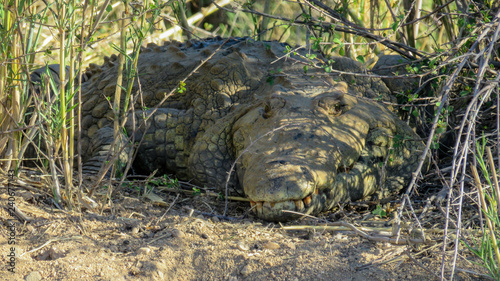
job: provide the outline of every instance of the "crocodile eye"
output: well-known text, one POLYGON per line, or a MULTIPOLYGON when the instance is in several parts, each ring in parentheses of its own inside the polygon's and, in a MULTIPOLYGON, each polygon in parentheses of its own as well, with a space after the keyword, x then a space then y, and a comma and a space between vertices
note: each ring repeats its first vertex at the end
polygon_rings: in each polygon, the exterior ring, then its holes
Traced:
POLYGON ((262 115, 265 119, 269 118, 273 115, 276 110, 284 107, 285 105, 285 100, 282 98, 277 97, 273 97, 265 103, 264 107, 264 111, 262 115))
POLYGON ((333 109, 333 114, 338 115, 342 113, 342 108, 340 104, 341 103, 337 103, 337 105, 336 103, 333 109))
POLYGON ((335 116, 339 116, 342 112, 343 110, 343 106, 340 100, 333 98, 324 98, 319 100, 317 105, 321 111, 329 115, 335 116))

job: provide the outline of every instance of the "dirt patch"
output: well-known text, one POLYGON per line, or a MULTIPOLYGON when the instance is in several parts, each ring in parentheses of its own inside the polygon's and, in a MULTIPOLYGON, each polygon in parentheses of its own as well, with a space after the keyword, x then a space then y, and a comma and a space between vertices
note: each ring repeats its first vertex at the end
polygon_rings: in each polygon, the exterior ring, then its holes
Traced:
MULTIPOLYGON (((139 196, 138 192, 126 188, 114 191, 112 207, 99 207, 94 211, 87 210, 82 213, 64 212, 54 208, 50 196, 17 187, 14 198, 17 208, 33 219, 23 224, 11 217, 5 208, 1 209, 0 217, 4 226, 15 224, 15 245, 8 245, 9 227, 1 227, 0 243, 2 247, 1 267, 7 280, 272 280, 365 280, 426 280, 436 279, 431 273, 439 274, 442 257, 440 246, 423 248, 408 245, 398 246, 387 243, 371 241, 348 233, 318 230, 283 230, 282 225, 320 225, 317 220, 307 218, 285 224, 268 223, 245 215, 249 208, 246 203, 236 202, 230 204, 228 218, 242 218, 227 220, 209 214, 222 214, 225 202, 214 198, 158 192, 168 206, 158 206, 139 196), (9 273, 8 254, 11 247, 15 248, 15 273, 9 273)), ((480 268, 471 263, 472 258, 466 250, 460 250, 458 258, 456 280, 481 280, 478 276, 466 272, 470 270, 483 273, 480 268)), ((3 207, 7 207, 10 196, 3 191, 0 197, 3 207)), ((107 190, 103 189, 98 197, 103 198, 107 190)), ((447 261, 451 260, 451 254, 446 256, 447 261)))

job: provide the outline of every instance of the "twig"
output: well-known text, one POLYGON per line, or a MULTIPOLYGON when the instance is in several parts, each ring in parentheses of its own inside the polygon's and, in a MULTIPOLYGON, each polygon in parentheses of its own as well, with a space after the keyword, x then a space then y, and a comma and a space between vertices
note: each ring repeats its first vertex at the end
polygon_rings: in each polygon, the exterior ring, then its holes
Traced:
POLYGON ((53 242, 70 240, 83 239, 82 236, 70 236, 72 237, 68 237, 54 238, 47 241, 47 242, 40 246, 29 251, 23 253, 18 257, 21 257, 25 255, 26 254, 34 252, 39 250, 47 246, 53 242))
MULTIPOLYGON (((21 222, 29 222, 33 221, 33 218, 32 218, 27 215, 17 207, 18 206, 14 204, 13 207, 14 213, 16 216, 20 221, 21 222)), ((8 212, 12 211, 6 208, 5 208, 7 212, 8 212)))
POLYGON ((421 239, 416 239, 410 238, 404 239, 394 238, 387 236, 381 236, 383 235, 376 236, 370 235, 365 231, 370 229, 363 226, 363 230, 349 223, 345 222, 335 222, 333 223, 328 223, 328 225, 320 226, 283 226, 282 228, 286 230, 296 230, 313 229, 317 229, 333 231, 346 231, 344 230, 349 229, 354 233, 368 240, 378 242, 382 242, 389 243, 397 245, 402 245, 425 244, 433 244, 437 242, 429 240, 421 239))
MULTIPOLYGON (((424 269, 424 270, 428 272, 432 275, 436 277, 438 279, 440 279, 440 276, 426 267, 421 263, 413 257, 411 255, 408 250, 404 251, 404 252, 409 258, 410 259, 416 264, 420 267, 424 269)), ((444 278, 443 278, 443 280, 448 280, 444 278)))
POLYGON ((236 164, 239 160, 243 154, 244 154, 258 141, 262 138, 268 135, 284 128, 291 125, 283 125, 268 132, 260 136, 246 147, 235 160, 232 164, 230 169, 228 172, 228 176, 226 177, 225 190, 225 207, 224 214, 222 215, 226 216, 227 215, 228 203, 229 181, 230 182, 231 175, 234 170, 236 164))
MULTIPOLYGON (((192 195, 201 196, 216 197, 216 198, 220 197, 220 194, 215 192, 207 191, 204 193, 197 193, 196 191, 190 190, 171 188, 167 186, 158 186, 158 189, 169 192, 178 192, 187 194, 192 195)), ((247 198, 235 196, 227 196, 226 199, 234 201, 248 202, 251 201, 247 198)))
MULTIPOLYGON (((347 22, 342 22, 349 26, 342 27, 337 25, 333 27, 334 30, 355 35, 364 37, 371 40, 375 41, 400 54, 408 58, 415 59, 414 54, 420 57, 427 55, 421 51, 398 42, 393 41, 387 38, 376 35, 366 30, 364 30, 348 24, 347 22)), ((324 30, 328 30, 332 28, 331 23, 316 23, 308 21, 293 20, 288 18, 262 13, 257 11, 239 8, 235 10, 219 6, 217 3, 213 2, 219 9, 233 13, 242 12, 250 13, 287 22, 291 25, 319 26, 321 26, 324 30)))
POLYGON ((158 219, 155 224, 157 225, 165 216, 174 205, 176 201, 179 197, 179 194, 177 194, 177 195, 174 199, 170 205, 161 217, 159 218, 158 219))

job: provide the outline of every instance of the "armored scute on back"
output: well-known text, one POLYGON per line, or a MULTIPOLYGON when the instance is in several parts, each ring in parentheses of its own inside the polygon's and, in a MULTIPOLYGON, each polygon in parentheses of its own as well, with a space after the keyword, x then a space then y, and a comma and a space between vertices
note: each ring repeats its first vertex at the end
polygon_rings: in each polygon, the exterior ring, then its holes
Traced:
MULTIPOLYGON (((232 164, 236 161, 236 168, 230 179, 230 186, 250 198, 257 216, 269 220, 287 220, 298 216, 282 210, 314 214, 330 209, 340 202, 359 199, 376 193, 382 196, 402 190, 418 163, 418 158, 423 146, 413 131, 390 112, 386 107, 371 100, 376 97, 390 101, 389 91, 381 80, 351 75, 333 75, 325 72, 322 68, 327 60, 319 56, 313 60, 306 59, 307 50, 300 49, 290 52, 291 46, 276 42, 257 42, 247 39, 211 39, 184 43, 168 43, 163 46, 150 45, 142 51, 138 65, 138 73, 133 92, 138 94, 135 103, 135 123, 130 115, 124 129, 130 136, 136 127, 134 139, 138 142, 145 133, 134 163, 134 171, 141 173, 158 172, 174 174, 180 179, 223 190, 232 164), (166 95, 179 86, 179 81, 186 78, 185 91, 172 95, 159 105, 166 95), (145 120, 143 116, 151 114, 151 118, 145 120)), ((82 86, 84 100, 82 122, 84 133, 82 148, 89 153, 84 156, 85 171, 96 171, 105 160, 105 156, 113 140, 111 103, 106 97, 112 98, 116 86, 116 67, 112 59, 107 59, 101 70, 82 86)), ((333 69, 361 73, 362 69, 354 60, 334 57, 333 69)))

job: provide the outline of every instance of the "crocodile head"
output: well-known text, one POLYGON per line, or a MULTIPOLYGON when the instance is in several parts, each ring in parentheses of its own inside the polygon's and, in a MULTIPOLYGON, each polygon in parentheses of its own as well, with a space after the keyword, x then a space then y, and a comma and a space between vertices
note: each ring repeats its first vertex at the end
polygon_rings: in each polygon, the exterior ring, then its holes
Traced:
MULTIPOLYGON (((301 213, 314 214, 330 209, 341 202, 360 199, 377 191, 380 187, 380 168, 392 146, 394 137, 398 132, 398 119, 393 116, 390 111, 374 102, 354 97, 347 93, 347 85, 342 82, 327 90, 310 89, 310 90, 274 89, 273 94, 238 120, 233 127, 233 144, 238 158, 237 167, 239 181, 259 217, 268 220, 281 221, 296 218, 297 214, 282 211, 287 210, 301 213)), ((393 155, 410 158, 409 151, 393 153, 393 155)), ((406 162, 407 166, 412 166, 413 162, 401 159, 397 163, 406 162)), ((388 187, 392 189, 401 189, 403 185, 388 187)), ((404 133, 412 135, 411 130, 404 133)))

